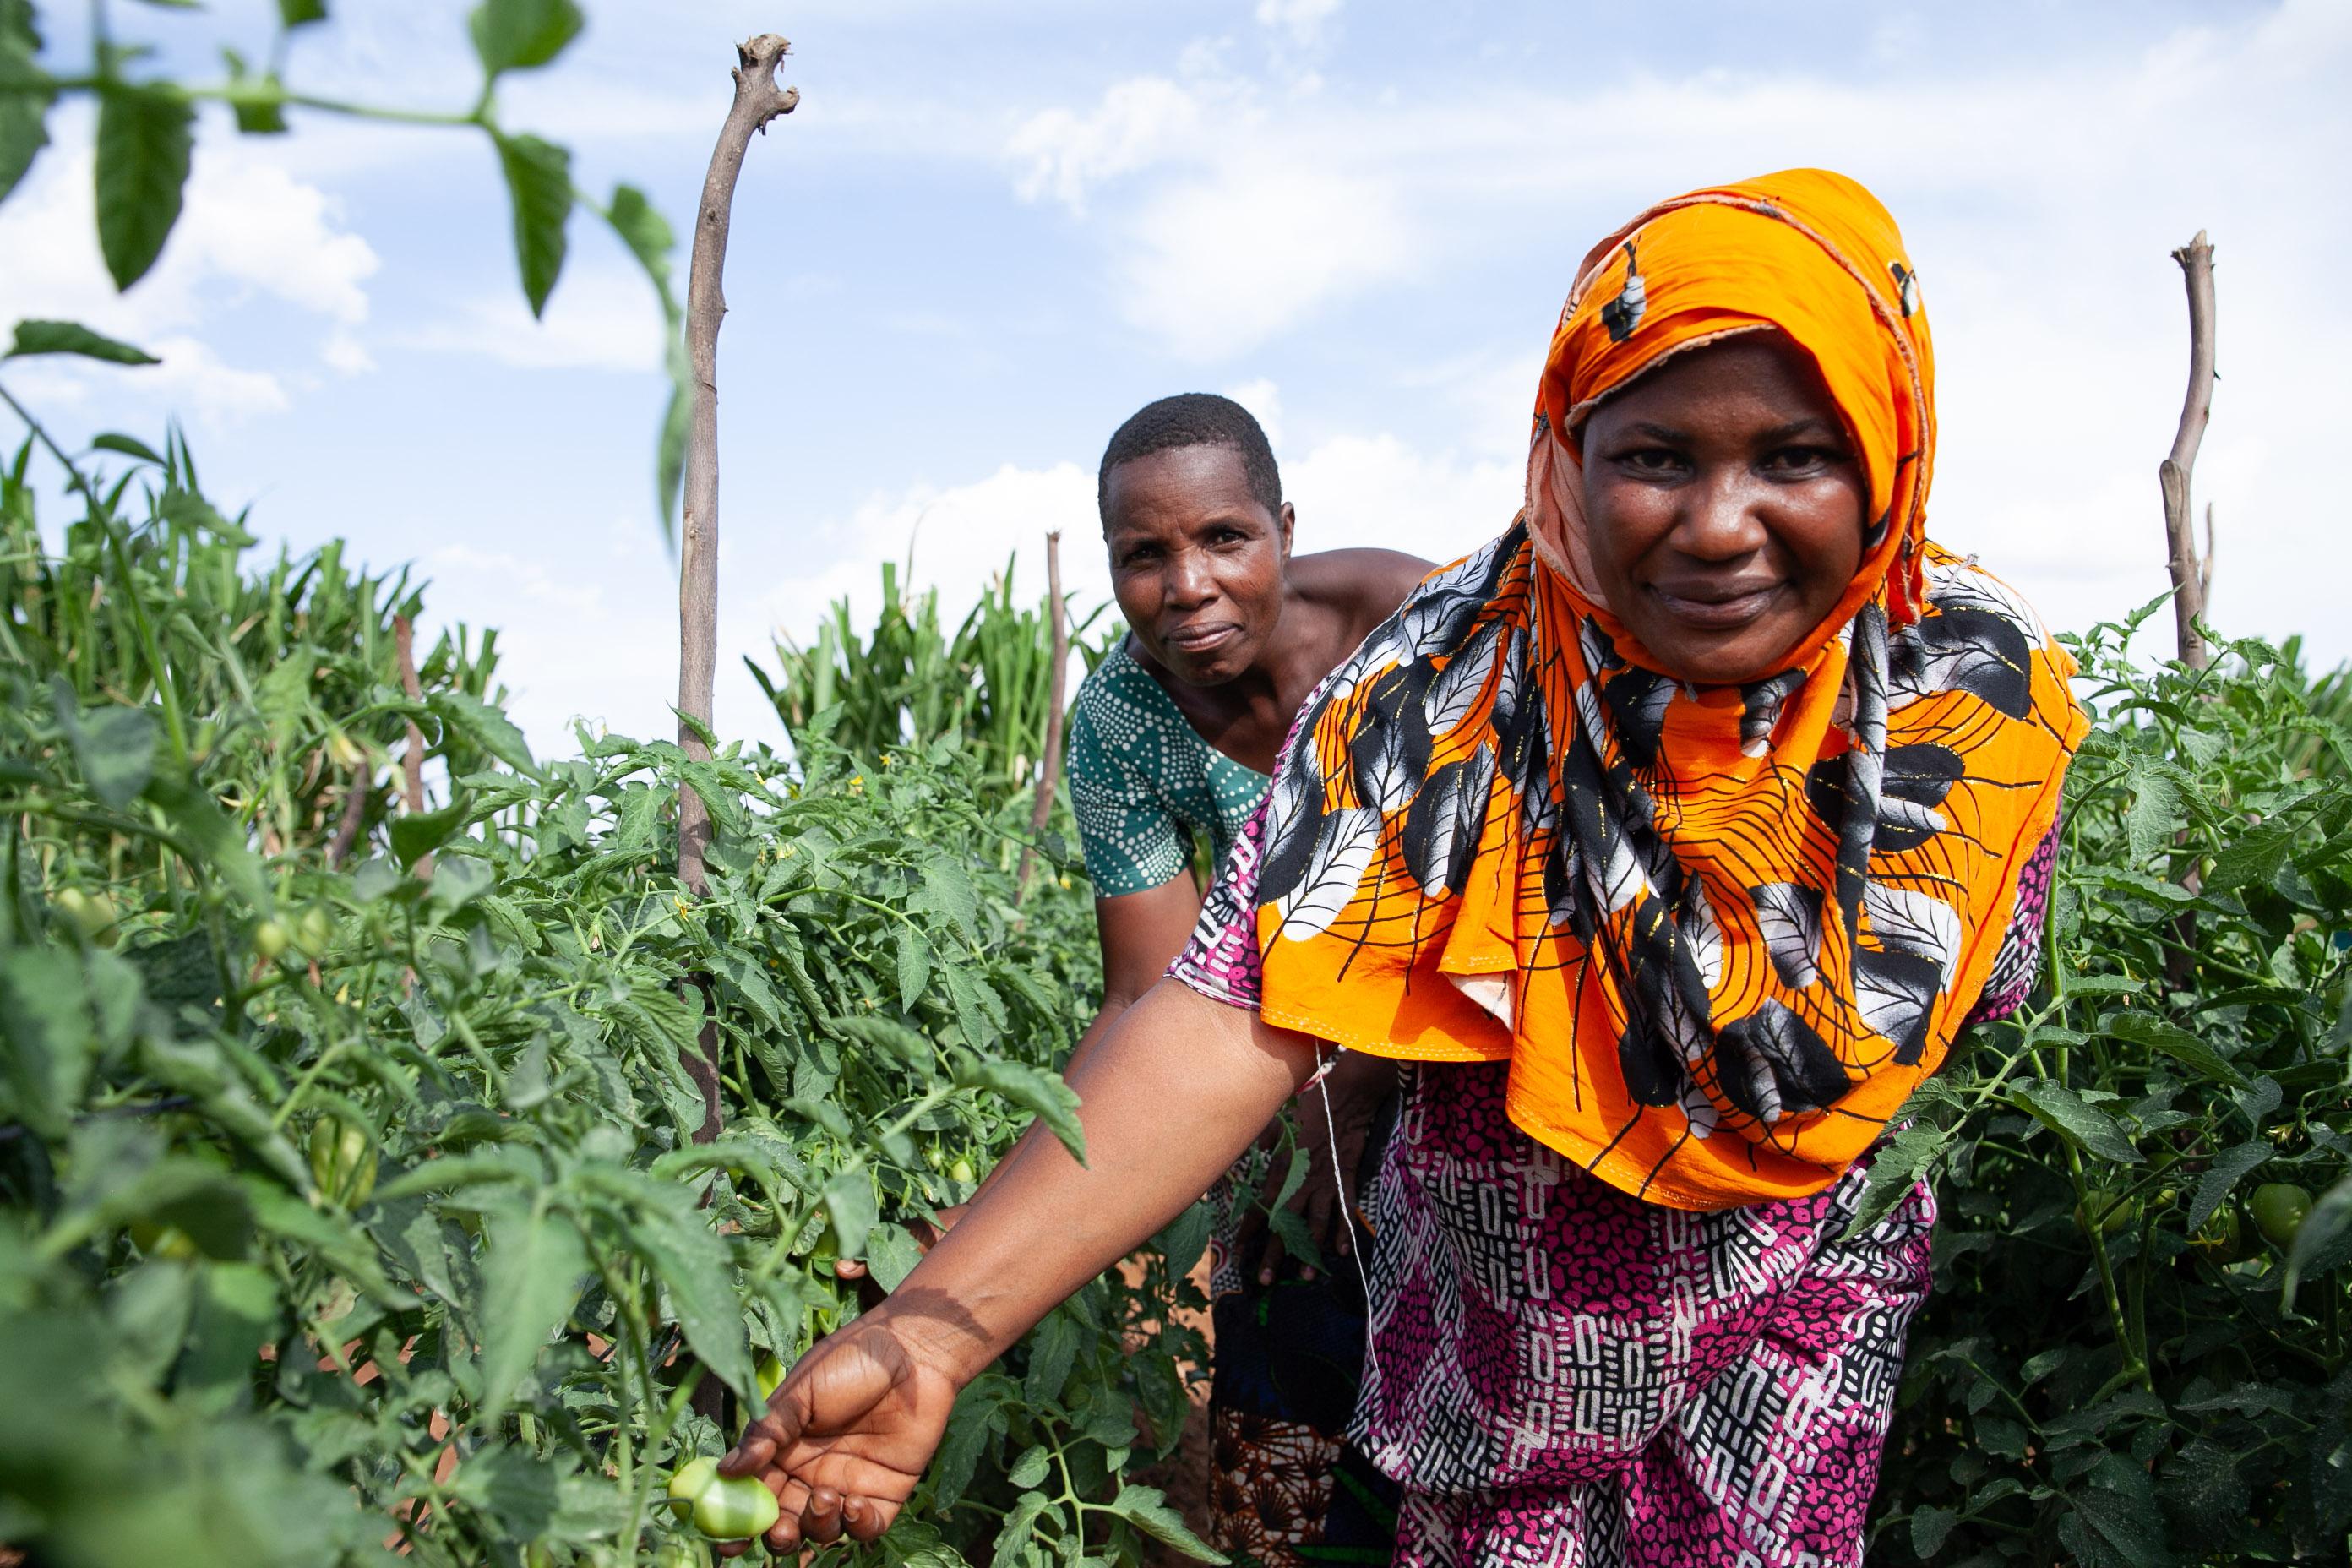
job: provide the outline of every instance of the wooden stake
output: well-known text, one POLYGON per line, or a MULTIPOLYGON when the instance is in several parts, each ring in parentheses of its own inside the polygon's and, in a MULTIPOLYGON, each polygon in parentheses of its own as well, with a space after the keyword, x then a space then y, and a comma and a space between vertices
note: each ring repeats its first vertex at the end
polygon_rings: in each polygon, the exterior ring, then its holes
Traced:
MULTIPOLYGON (((410 814, 421 814, 425 807, 422 775, 425 747, 420 727, 412 715, 406 721, 404 763, 404 792, 406 809, 410 814)), ((424 701, 413 652, 413 625, 406 616, 394 616, 394 629, 397 669, 404 694, 413 703, 424 701)), ((419 879, 430 879, 434 859, 429 853, 419 857, 413 869, 419 879)))
MULTIPOLYGON (((712 153, 698 211, 691 250, 685 331, 693 383, 683 481, 680 575, 679 744, 689 758, 706 762, 711 753, 702 735, 712 727, 717 629, 719 485, 716 370, 717 340, 725 311, 723 268, 734 195, 751 135, 797 105, 797 89, 780 87, 774 77, 791 46, 784 37, 765 33, 739 45, 733 101, 712 153)), ((678 870, 681 880, 698 897, 706 888, 704 864, 711 830, 707 811, 692 789, 680 788, 678 803, 678 870)))
POLYGON ((1016 900, 1025 898, 1033 868, 1036 839, 1041 838, 1049 822, 1061 772, 1066 668, 1069 651, 1068 626, 1058 566, 1058 530, 1045 535, 1051 641, 1049 692, 1043 754, 1031 822, 1032 844, 1024 847, 1016 881, 1016 900))
POLYGON ((2196 623, 2204 616, 2206 577, 2199 563, 2191 508, 2192 469, 2210 413, 2214 372, 2215 293, 2212 271, 2213 249, 2202 229, 2190 243, 2171 252, 2183 272, 2189 301, 2191 359, 2184 406, 2171 450, 2159 465, 2168 542, 2168 566, 2173 586, 2179 658, 2188 667, 2202 670, 2210 662, 2210 653, 2196 623))

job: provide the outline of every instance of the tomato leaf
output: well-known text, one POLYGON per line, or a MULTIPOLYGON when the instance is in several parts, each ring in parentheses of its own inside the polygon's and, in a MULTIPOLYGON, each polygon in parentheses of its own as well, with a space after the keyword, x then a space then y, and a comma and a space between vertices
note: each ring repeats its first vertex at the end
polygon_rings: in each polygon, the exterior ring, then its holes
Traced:
POLYGON ((100 251, 118 289, 127 289, 152 268, 180 214, 190 164, 194 108, 184 93, 168 85, 113 85, 101 89, 95 142, 96 213, 100 251))
POLYGON ((1109 1511, 1151 1538, 1171 1547, 1194 1561, 1222 1565, 1229 1560, 1193 1534, 1180 1514, 1167 1504, 1164 1493, 1155 1488, 1124 1483, 1108 1507, 1109 1511))
POLYGON ((2101 1157, 2120 1163, 2140 1163, 2142 1159, 2113 1118, 2083 1100, 2074 1089, 2047 1079, 2029 1082, 2012 1091, 2012 1099, 2023 1109, 2054 1131, 2101 1157))
POLYGON ((553 1335, 562 1329, 578 1299, 581 1279, 590 1268, 584 1242, 571 1218, 549 1207, 543 1199, 531 1205, 507 1199, 488 1211, 480 1311, 483 1340, 478 1369, 481 1384, 478 1406, 486 1423, 501 1412, 553 1335))
POLYGON ((45 114, 56 97, 37 60, 41 45, 31 0, 0 0, 0 201, 11 194, 47 140, 45 114))
POLYGON ((567 247, 566 228, 572 206, 569 151, 533 136, 493 133, 510 199, 514 241, 522 287, 534 316, 540 316, 563 267, 567 247))
POLYGON ((953 1077, 959 1086, 989 1089, 1034 1112, 1082 1165, 1085 1162, 1084 1132, 1076 1114, 1079 1098, 1057 1075, 1018 1062, 976 1057, 961 1051, 952 1059, 953 1077))
POLYGON ((13 344, 5 357, 15 358, 46 354, 72 354, 125 365, 147 365, 162 363, 159 359, 132 345, 105 336, 71 321, 26 319, 16 323, 13 344))
POLYGON ((579 35, 584 20, 573 0, 486 0, 470 14, 469 29, 479 61, 492 78, 509 69, 532 68, 549 64, 579 35))

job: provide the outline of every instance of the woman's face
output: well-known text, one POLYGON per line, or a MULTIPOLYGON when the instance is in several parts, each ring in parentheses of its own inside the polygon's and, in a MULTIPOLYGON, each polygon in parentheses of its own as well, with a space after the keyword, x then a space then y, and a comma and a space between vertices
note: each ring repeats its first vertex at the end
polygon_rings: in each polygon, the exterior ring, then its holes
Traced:
POLYGON ((1213 686, 1232 680, 1255 663, 1280 616, 1294 517, 1288 502, 1271 513, 1252 492, 1240 454, 1228 446, 1202 444, 1163 450, 1121 463, 1111 471, 1107 490, 1108 520, 1105 535, 1117 601, 1137 641, 1172 675, 1189 685, 1213 686))
POLYGON ((1797 646, 1836 605, 1859 569, 1868 484, 1835 404, 1810 358, 1778 332, 1756 331, 1675 355, 1593 408, 1583 427, 1583 487, 1592 563, 1610 608, 1670 674, 1696 684, 1743 683, 1780 672, 1801 657, 1797 646))

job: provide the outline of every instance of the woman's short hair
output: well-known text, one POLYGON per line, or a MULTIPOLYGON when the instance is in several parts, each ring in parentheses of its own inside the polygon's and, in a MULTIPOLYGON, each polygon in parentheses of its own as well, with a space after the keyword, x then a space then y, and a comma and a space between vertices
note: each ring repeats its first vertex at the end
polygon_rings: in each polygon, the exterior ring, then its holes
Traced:
POLYGON ((1252 495, 1272 514, 1279 513, 1283 493, 1277 466, 1267 437, 1256 419, 1240 404, 1219 395, 1191 393, 1160 398, 1134 413, 1116 430, 1105 450, 1098 471, 1097 500, 1104 528, 1109 525, 1108 493, 1110 472, 1123 463, 1163 451, 1195 446, 1223 446, 1238 453, 1252 495))

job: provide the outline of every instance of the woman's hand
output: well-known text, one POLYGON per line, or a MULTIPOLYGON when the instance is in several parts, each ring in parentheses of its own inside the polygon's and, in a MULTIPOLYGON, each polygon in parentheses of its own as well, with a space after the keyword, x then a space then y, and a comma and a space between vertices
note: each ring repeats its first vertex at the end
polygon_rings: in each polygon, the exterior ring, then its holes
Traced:
MULTIPOLYGON (((871 1542, 887 1530, 912 1491, 942 1437, 960 1384, 950 1370, 925 1354, 917 1341, 893 1331, 886 1310, 858 1318, 814 1345, 770 1398, 767 1409, 719 1464, 722 1475, 754 1475, 776 1495, 782 1513, 764 1540, 779 1554, 842 1539, 871 1542)), ((747 1541, 719 1546, 721 1556, 739 1556, 752 1544, 747 1541)))

